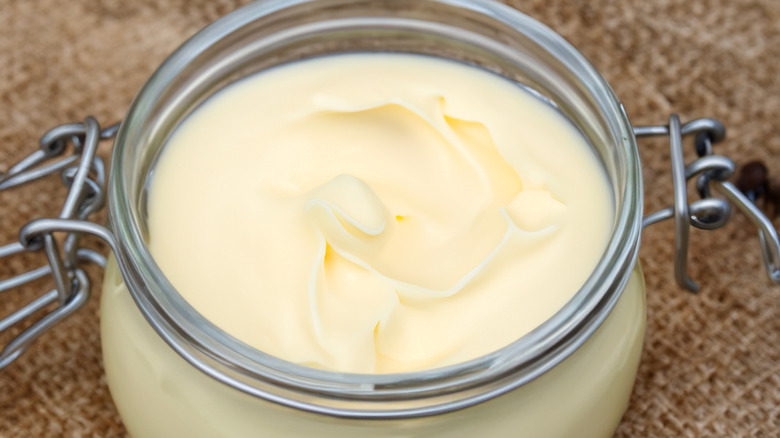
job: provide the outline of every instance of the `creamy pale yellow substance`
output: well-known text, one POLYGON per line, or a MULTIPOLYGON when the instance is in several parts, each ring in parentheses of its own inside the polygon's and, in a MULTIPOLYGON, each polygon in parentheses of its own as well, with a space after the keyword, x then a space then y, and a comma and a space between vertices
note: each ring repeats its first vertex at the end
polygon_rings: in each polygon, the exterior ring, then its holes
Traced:
POLYGON ((182 296, 210 321, 249 345, 289 361, 332 370, 366 373, 400 372, 442 366, 474 358, 509 344, 545 321, 571 298, 592 271, 607 244, 614 217, 611 193, 599 162, 582 136, 556 111, 515 84, 485 71, 448 61, 410 55, 364 54, 334 56, 288 64, 239 81, 208 100, 174 131, 156 167, 149 196, 149 247, 156 261, 182 296))
MULTIPOLYGON (((173 136, 154 173, 149 208, 150 246, 155 258, 180 293, 208 319, 251 345, 285 359, 324 368, 365 372, 395 372, 445 365, 478 356, 508 344, 548 318, 570 298, 593 269, 606 244, 614 213, 605 177, 588 145, 555 111, 511 83, 480 70, 429 58, 394 55, 350 55, 308 61, 272 70, 233 85, 198 109, 173 136)), ((635 376, 645 325, 644 289, 640 269, 635 270, 615 308, 596 332, 573 354, 535 380, 491 400, 448 414, 388 421, 335 418, 288 408, 238 391, 199 372, 167 346, 138 311, 112 259, 106 271, 101 306, 101 333, 108 384, 126 428, 134 438, 318 437, 323 438, 605 438, 612 435, 626 407, 635 376)))
POLYGON ((600 328, 575 352, 554 368, 535 380, 501 396, 466 409, 435 416, 389 421, 379 421, 336 418, 291 409, 248 395, 219 382, 194 368, 170 348, 149 325, 135 305, 118 271, 115 260, 111 258, 105 277, 101 302, 101 339, 105 369, 112 396, 129 434, 135 438, 367 438, 607 438, 612 436, 628 403, 640 356, 645 326, 645 293, 641 270, 636 269, 617 304, 600 328))

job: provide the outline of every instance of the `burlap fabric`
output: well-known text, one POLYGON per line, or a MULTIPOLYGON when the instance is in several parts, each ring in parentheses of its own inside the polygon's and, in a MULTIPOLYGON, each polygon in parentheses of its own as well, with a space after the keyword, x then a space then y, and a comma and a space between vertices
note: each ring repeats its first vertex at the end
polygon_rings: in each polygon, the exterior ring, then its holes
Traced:
MULTIPOLYGON (((622 437, 774 437, 780 435, 780 288, 770 288, 763 272, 753 225, 738 214, 724 230, 692 233, 691 274, 703 284, 698 297, 678 289, 672 279, 672 226, 666 223, 644 231, 641 253, 648 285, 648 331, 643 359, 631 404, 617 433, 622 437)), ((762 158, 773 173, 780 176, 780 74, 780 3, 776 0, 733 1, 635 0, 618 2, 529 0, 510 3, 553 28, 580 49, 612 84, 635 124, 663 123, 669 112, 677 111, 686 119, 702 116, 719 117, 729 128, 728 140, 716 148, 739 163, 762 158)), ((105 123, 119 120, 142 83, 173 49, 204 25, 236 7, 239 2, 211 1, 34 0, 0 0, 0 171, 34 149, 39 136, 46 128, 92 114, 105 123)), ((103 377, 98 330, 98 286, 88 306, 37 342, 21 359, 0 373, 0 437, 125 436, 103 377)), ((0 193, 0 243, 13 241, 20 226, 30 218, 53 214, 60 207, 63 191, 55 177, 31 187, 0 193)), ((659 209, 671 203, 668 148, 661 142, 641 142, 647 211, 659 209)), ((0 279, 22 272, 41 260, 35 256, 0 260, 0 279)), ((29 296, 49 284, 42 284, 0 296, 1 316, 29 296)), ((102 146, 102 155, 108 156, 110 145, 102 146)), ((90 272, 97 283, 99 272, 90 272)))

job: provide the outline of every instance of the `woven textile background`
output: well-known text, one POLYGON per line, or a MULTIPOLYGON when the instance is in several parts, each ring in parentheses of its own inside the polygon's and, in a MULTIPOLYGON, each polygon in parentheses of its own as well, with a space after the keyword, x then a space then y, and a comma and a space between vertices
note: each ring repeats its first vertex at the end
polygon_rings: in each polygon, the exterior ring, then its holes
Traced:
MULTIPOLYGON (((690 274, 703 285, 700 295, 688 294, 675 286, 672 273, 673 229, 669 222, 644 231, 641 254, 647 281, 648 329, 642 362, 631 403, 616 436, 625 437, 777 437, 780 430, 780 287, 770 287, 762 269, 757 237, 750 222, 738 213, 726 228, 713 232, 692 232, 690 274)), ((507 2, 553 28, 584 53, 613 86, 635 124, 664 124, 669 112, 679 112, 684 120, 705 116, 720 118, 729 128, 727 140, 715 149, 741 163, 762 158, 776 177, 780 171, 780 0, 647 0, 598 1, 530 0, 507 2)), ((81 120, 90 113, 106 124, 119 120, 143 82, 172 50, 200 28, 238 6, 240 2, 197 0, 99 0, 0 0, 0 172, 35 148, 41 133, 56 124, 81 120)), ((0 373, 0 437, 121 436, 126 435, 111 400, 102 371, 98 327, 99 286, 93 288, 93 296, 87 307, 46 335, 15 363, 0 373)), ((0 244, 15 240, 20 225, 32 218, 56 214, 65 193, 54 176, 33 186, 0 193, 0 244)), ((672 202, 668 147, 658 140, 639 143, 643 160, 647 212, 664 207, 672 202)), ((0 280, 29 269, 42 260, 34 256, 0 260, 0 280)), ((0 315, 4 315, 47 284, 0 295, 0 315)), ((103 144, 101 154, 108 158, 111 145, 103 144)), ((99 283, 99 271, 92 270, 92 279, 99 283)))

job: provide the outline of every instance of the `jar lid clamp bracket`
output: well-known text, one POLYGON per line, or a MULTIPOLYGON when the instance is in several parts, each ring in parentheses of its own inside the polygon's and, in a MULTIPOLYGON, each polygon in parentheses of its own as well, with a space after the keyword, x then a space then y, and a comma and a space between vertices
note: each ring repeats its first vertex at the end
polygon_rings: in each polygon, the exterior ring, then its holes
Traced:
MULTIPOLYGON (((86 262, 105 267, 106 259, 101 253, 79 246, 82 235, 92 235, 107 242, 112 251, 118 253, 118 241, 108 228, 88 221, 89 216, 104 207, 106 174, 103 162, 95 153, 99 141, 113 138, 119 129, 118 123, 102 130, 95 118, 89 117, 83 122, 61 125, 47 132, 41 139, 40 148, 0 175, 0 190, 9 189, 60 172, 64 183, 70 189, 59 217, 32 220, 21 229, 19 241, 0 247, 0 260, 24 252, 45 251, 48 264, 8 279, 0 279, 0 293, 51 275, 56 287, 0 320, 0 334, 57 303, 54 308, 24 329, 0 350, 0 370, 12 363, 34 340, 87 302, 91 286, 88 277, 82 267, 86 262), (55 233, 65 234, 61 251, 55 233), (63 158, 68 144, 72 145, 73 153, 63 158)), ((675 276, 679 286, 695 292, 699 286, 687 275, 687 259, 690 225, 704 230, 719 228, 728 220, 732 208, 726 200, 713 197, 709 187, 713 186, 742 211, 759 228, 759 239, 767 271, 772 282, 780 284, 780 240, 771 222, 751 201, 726 179, 734 172, 734 164, 729 158, 712 154, 711 144, 725 138, 725 127, 715 119, 697 119, 682 125, 677 115, 672 115, 668 125, 634 127, 635 137, 670 136, 671 162, 674 187, 674 206, 646 215, 643 221, 643 228, 673 217, 675 221, 675 276), (695 135, 698 159, 688 166, 683 165, 682 137, 690 134, 695 135), (688 204, 686 181, 697 176, 697 188, 701 199, 688 204)))
POLYGON ((675 219, 675 252, 674 259, 675 279, 679 286, 692 292, 698 292, 700 286, 687 275, 687 259, 689 248, 689 231, 691 226, 705 230, 713 230, 725 225, 731 214, 732 203, 756 225, 765 267, 771 283, 780 284, 780 239, 770 220, 728 179, 735 172, 735 165, 729 158, 713 154, 712 144, 724 140, 726 130, 722 123, 712 118, 697 119, 681 125, 678 114, 671 114, 668 125, 640 126, 634 128, 636 138, 664 136, 669 138, 671 153, 670 161, 673 184, 674 205, 646 215, 643 220, 643 228, 668 219, 675 219), (687 166, 684 163, 682 144, 683 136, 694 135, 697 159, 687 166), (696 187, 700 199, 688 204, 687 181, 696 177, 696 187), (713 197, 711 186, 727 198, 713 197))
POLYGON ((41 138, 40 148, 0 175, 0 190, 13 188, 59 172, 68 191, 64 204, 58 217, 33 220, 21 228, 19 241, 0 247, 0 260, 25 252, 44 251, 48 264, 8 279, 0 279, 0 293, 51 275, 56 287, 0 319, 0 334, 50 307, 55 306, 20 332, 0 350, 0 371, 18 358, 35 339, 88 302, 91 286, 83 265, 90 262, 105 268, 106 260, 100 252, 81 247, 80 240, 84 234, 94 235, 108 242, 113 251, 116 247, 114 237, 106 227, 88 221, 88 217, 105 206, 106 171, 102 159, 95 155, 100 140, 112 138, 117 133, 118 123, 102 130, 94 117, 87 117, 84 122, 61 125, 49 131, 41 138), (61 246, 55 237, 55 233, 64 233, 61 246), (68 144, 72 146, 72 154, 65 156, 68 144))

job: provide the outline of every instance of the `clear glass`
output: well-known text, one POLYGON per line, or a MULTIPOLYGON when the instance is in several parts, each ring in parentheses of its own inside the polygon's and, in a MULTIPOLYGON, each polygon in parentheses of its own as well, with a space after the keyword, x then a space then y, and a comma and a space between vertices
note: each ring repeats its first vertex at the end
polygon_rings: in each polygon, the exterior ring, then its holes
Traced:
POLYGON ((118 133, 111 168, 109 211, 111 226, 120 244, 117 259, 125 284, 141 313, 160 338, 195 369, 240 392, 279 405, 332 418, 386 420, 430 417, 477 405, 525 385, 553 370, 592 336, 619 300, 635 266, 641 228, 642 207, 640 170, 633 131, 621 105, 607 83, 577 51, 550 29, 506 6, 487 1, 441 0, 272 0, 249 5, 212 24, 184 44, 153 75, 135 99, 118 133), (307 57, 354 51, 406 52, 450 58, 488 69, 526 86, 560 110, 588 139, 602 161, 612 186, 616 209, 610 244, 587 282, 561 310, 536 329, 507 347, 471 361, 443 368, 403 374, 371 375, 339 373, 312 369, 275 358, 238 341, 202 317, 176 292, 154 261, 146 246, 145 204, 147 187, 158 155, 173 129, 208 96, 239 78, 269 67, 307 57))
POLYGON ((641 271, 635 270, 616 305, 607 318, 582 346, 552 369, 532 381, 504 394, 463 409, 432 415, 386 419, 341 418, 286 407, 240 391, 211 378, 192 366, 165 343, 139 312, 123 282, 114 260, 110 260, 106 272, 101 303, 101 336, 107 381, 116 405, 129 434, 136 438, 163 437, 209 438, 270 436, 276 438, 363 438, 471 438, 482 436, 493 438, 607 438, 612 436, 628 403, 640 356, 645 324, 644 290, 641 271))

